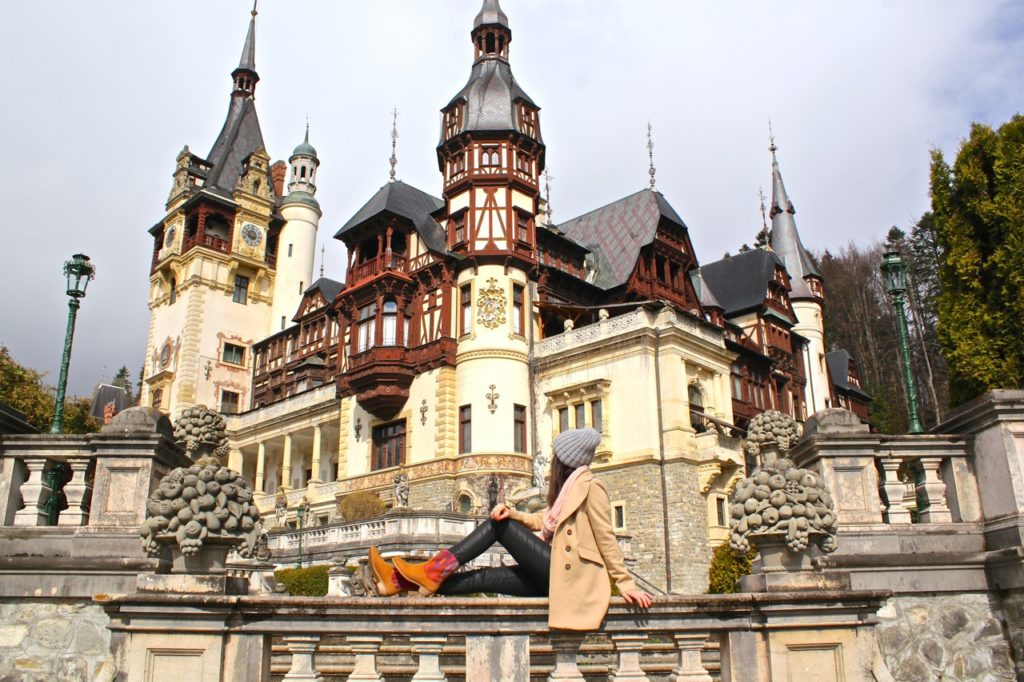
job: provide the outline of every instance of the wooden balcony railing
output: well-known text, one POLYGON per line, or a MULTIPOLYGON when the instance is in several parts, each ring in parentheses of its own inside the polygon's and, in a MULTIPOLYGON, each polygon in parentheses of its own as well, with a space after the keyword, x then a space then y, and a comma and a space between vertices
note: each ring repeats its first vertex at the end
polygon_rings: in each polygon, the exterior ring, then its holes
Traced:
POLYGON ((397 254, 382 254, 356 265, 349 271, 346 282, 350 285, 389 271, 395 271, 404 273, 408 272, 408 260, 405 256, 397 254))
POLYGON ((225 253, 230 253, 230 246, 229 241, 208 235, 200 236, 198 234, 184 241, 182 251, 184 252, 194 247, 200 246, 225 253))

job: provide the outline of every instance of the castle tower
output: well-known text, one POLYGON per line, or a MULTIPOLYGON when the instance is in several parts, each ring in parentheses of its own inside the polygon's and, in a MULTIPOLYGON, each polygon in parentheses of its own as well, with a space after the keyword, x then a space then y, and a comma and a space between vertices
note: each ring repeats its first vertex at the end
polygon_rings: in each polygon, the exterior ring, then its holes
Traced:
POLYGON ((315 197, 316 189, 315 178, 319 162, 315 148, 309 142, 308 123, 304 141, 296 147, 289 160, 291 179, 288 185, 288 193, 281 202, 280 213, 286 221, 278 239, 278 253, 271 320, 271 332, 280 331, 290 324, 305 290, 312 284, 313 276, 317 230, 322 215, 318 201, 315 197))
POLYGON ((784 263, 789 274, 791 287, 790 298, 797 322, 792 331, 808 340, 803 359, 806 370, 808 384, 804 392, 808 415, 831 406, 832 400, 825 355, 823 320, 823 281, 801 241, 795 222, 795 209, 785 189, 776 155, 777 148, 773 139, 769 148, 772 155, 772 193, 770 246, 784 263))
POLYGON ((439 167, 443 175, 444 214, 438 219, 446 228, 449 250, 464 256, 456 272, 456 323, 453 331, 458 341, 455 397, 461 424, 471 421, 471 448, 463 446, 464 451, 490 453, 527 452, 525 444, 514 449, 515 434, 526 432, 525 420, 530 406, 528 347, 535 289, 527 274, 537 263, 536 218, 540 196, 538 179, 544 168, 545 150, 540 131, 539 108, 513 78, 508 58, 512 33, 497 0, 485 0, 470 32, 475 56, 469 80, 442 110, 441 140, 437 149, 439 167))
POLYGON ((247 408, 250 399, 250 345, 267 334, 274 284, 277 234, 282 225, 273 216, 277 198, 253 98, 259 78, 255 65, 255 11, 253 11, 239 64, 232 74, 232 88, 226 121, 205 160, 184 148, 177 158, 173 184, 163 218, 148 231, 154 236, 149 305, 151 313, 142 403, 175 415, 184 407, 202 403, 229 413, 247 408))

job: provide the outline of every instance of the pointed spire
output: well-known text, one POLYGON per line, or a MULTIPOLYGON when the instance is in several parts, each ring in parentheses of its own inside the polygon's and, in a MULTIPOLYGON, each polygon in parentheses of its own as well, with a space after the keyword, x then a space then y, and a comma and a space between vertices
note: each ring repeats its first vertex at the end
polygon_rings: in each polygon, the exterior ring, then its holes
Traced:
POLYGON ((648 122, 647 127, 647 147, 649 158, 649 171, 648 169, 650 188, 652 191, 656 191, 656 178, 655 180, 656 169, 653 162, 653 152, 654 146, 652 138, 652 126, 649 120, 648 122))
POLYGON ((259 80, 255 64, 255 39, 257 10, 256 5, 256 0, 254 0, 249 27, 244 44, 238 67, 232 73, 234 84, 233 96, 253 97, 256 84, 259 80))
POLYGON ((484 0, 482 7, 474 21, 474 28, 487 25, 496 25, 508 28, 508 20, 506 15, 502 10, 499 4, 498 0, 484 0))
POLYGON ((390 164, 389 182, 392 183, 396 181, 396 172, 397 160, 396 151, 398 134, 397 127, 397 108, 394 108, 392 113, 393 117, 393 124, 391 133, 392 149, 392 153, 389 160, 390 164))
POLYGON ((772 227, 770 236, 769 245, 783 261, 789 274, 792 290, 791 295, 792 299, 816 298, 805 278, 810 277, 822 278, 801 241, 794 217, 795 211, 784 186, 776 154, 777 150, 773 134, 770 128, 770 143, 769 150, 772 155, 772 176, 773 184, 772 205, 770 213, 772 227))

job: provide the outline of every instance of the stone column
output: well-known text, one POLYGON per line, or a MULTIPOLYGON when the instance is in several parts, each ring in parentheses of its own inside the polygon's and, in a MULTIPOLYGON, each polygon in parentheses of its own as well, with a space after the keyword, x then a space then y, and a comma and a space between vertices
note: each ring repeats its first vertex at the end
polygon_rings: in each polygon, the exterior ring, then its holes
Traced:
POLYGON ((229 450, 227 463, 227 467, 231 470, 241 472, 243 467, 243 456, 240 450, 233 448, 229 450))
POLYGON ((281 481, 279 487, 288 490, 291 484, 291 472, 292 464, 291 460, 292 438, 290 434, 284 435, 284 444, 282 464, 281 475, 281 481))
POLYGON ((609 677, 609 682, 650 682, 649 678, 640 666, 640 657, 644 641, 647 639, 647 634, 641 632, 637 633, 625 632, 610 635, 618 655, 618 664, 609 677))
POLYGON ((680 358, 681 371, 682 377, 681 395, 683 416, 681 420, 685 427, 692 429, 692 417, 690 411, 688 369, 685 359, 680 358))
POLYGON ((883 472, 883 480, 880 486, 880 492, 885 501, 886 507, 886 519, 889 524, 908 524, 912 522, 910 511, 903 504, 903 499, 907 486, 898 479, 898 470, 903 460, 899 458, 888 457, 879 459, 883 472))
MULTIPOLYGON (((411 682, 448 682, 446 677, 439 667, 439 657, 442 651, 443 644, 447 641, 447 637, 443 636, 412 636, 410 639, 412 652, 414 656, 418 657, 418 668, 416 674, 411 678, 411 682)), ((467 677, 469 672, 467 668, 467 677)))
POLYGON ((313 444, 312 448, 311 477, 307 484, 318 483, 322 482, 321 475, 321 448, 322 430, 320 425, 313 426, 313 444))
POLYGON ((352 650, 356 660, 353 670, 347 682, 384 682, 376 667, 376 656, 383 642, 383 636, 350 636, 346 639, 352 650))
POLYGON ((63 487, 68 506, 60 515, 58 519, 58 526, 84 526, 88 524, 91 487, 87 484, 86 476, 90 458, 68 458, 66 462, 72 471, 72 479, 63 487))
POLYGON ((922 523, 952 523, 952 516, 945 499, 946 485, 940 478, 940 473, 942 462, 942 457, 921 457, 919 461, 923 471, 923 480, 917 486, 918 495, 924 499, 928 507, 920 512, 920 519, 922 523))
POLYGON ((46 526, 48 519, 43 507, 51 493, 51 488, 42 480, 47 461, 45 458, 25 458, 23 462, 28 470, 27 477, 20 487, 24 508, 15 513, 14 526, 46 526))
POLYGON ((254 487, 255 491, 259 493, 265 493, 265 460, 266 458, 265 443, 261 441, 258 444, 258 449, 254 487))
POLYGON ((668 682, 712 682, 712 678, 708 673, 701 660, 701 653, 705 642, 707 638, 707 634, 685 633, 676 633, 674 637, 679 654, 679 666, 672 670, 672 675, 668 678, 668 682))
POLYGON ((322 682, 323 676, 316 671, 314 657, 320 639, 320 635, 285 635, 283 640, 292 657, 290 669, 283 679, 287 682, 298 682, 302 681, 317 682, 322 682))
POLYGON ((582 633, 567 631, 552 631, 550 635, 550 641, 555 657, 555 666, 548 678, 548 682, 557 682, 563 680, 571 680, 577 682, 583 682, 585 678, 578 669, 577 660, 578 651, 582 642, 582 633))

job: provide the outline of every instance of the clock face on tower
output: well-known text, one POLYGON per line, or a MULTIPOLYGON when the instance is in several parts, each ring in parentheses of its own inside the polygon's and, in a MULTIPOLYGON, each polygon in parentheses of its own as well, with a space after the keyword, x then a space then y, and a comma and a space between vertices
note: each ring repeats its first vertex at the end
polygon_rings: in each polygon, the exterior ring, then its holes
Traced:
POLYGON ((242 228, 241 236, 246 244, 254 247, 259 245, 262 240, 262 232, 255 224, 247 223, 242 228))

